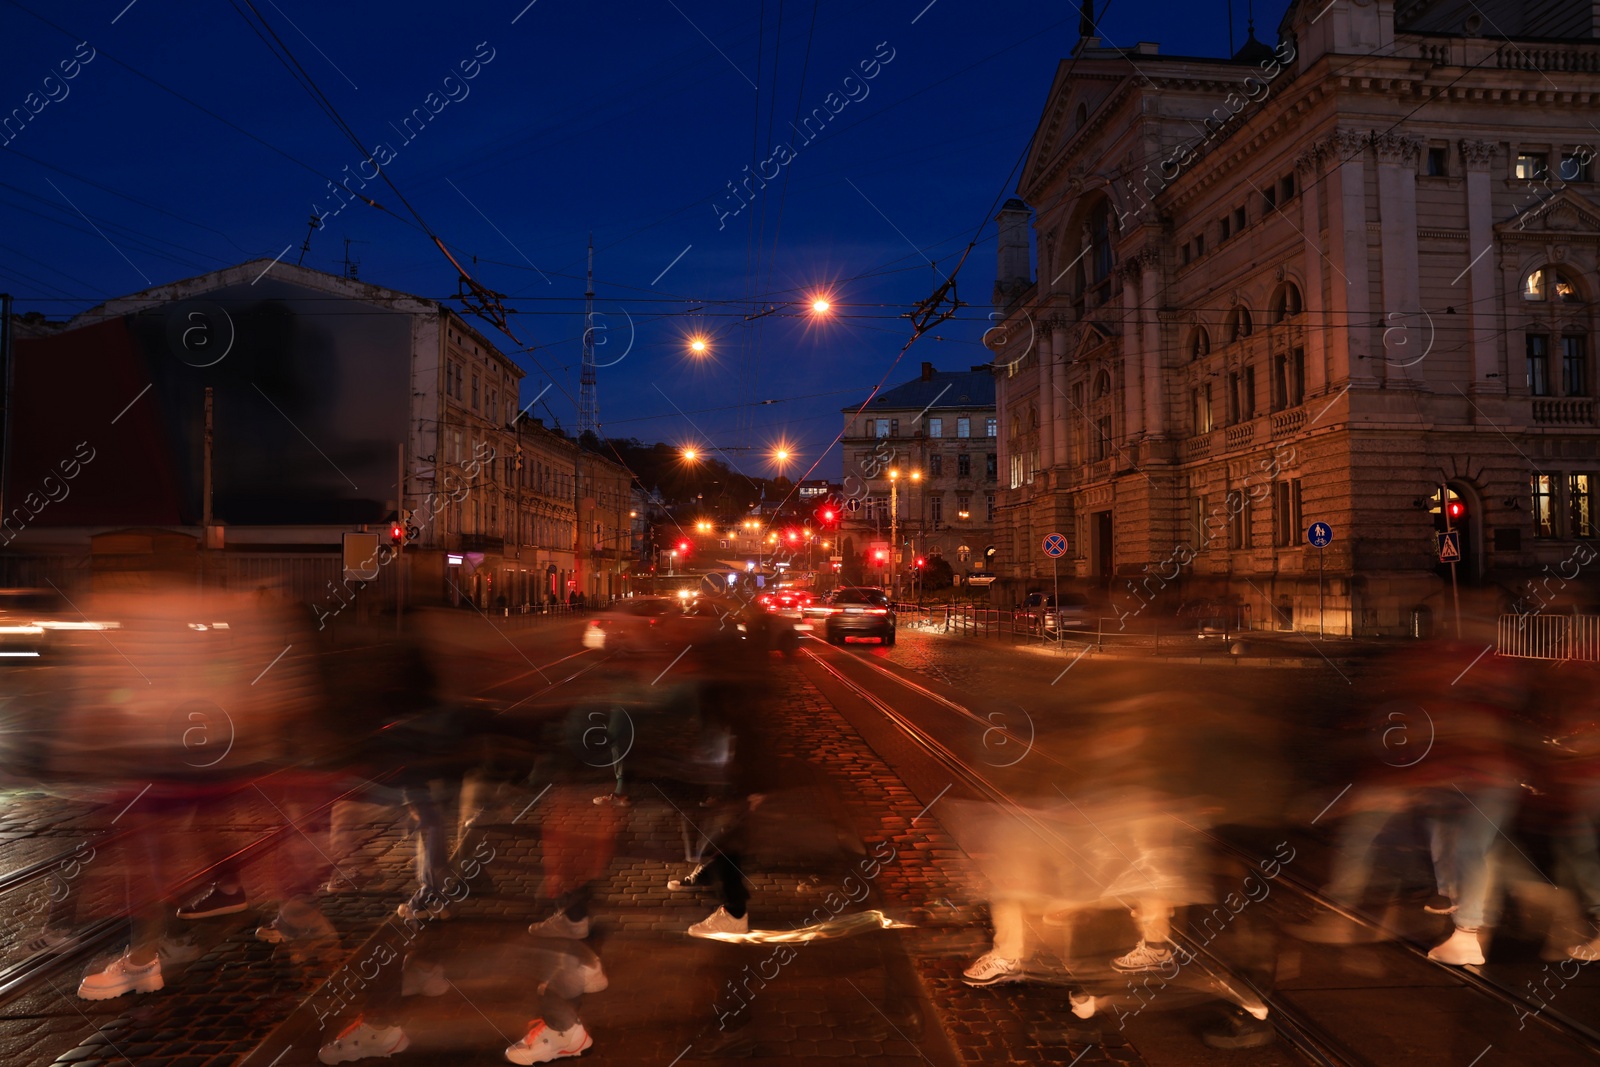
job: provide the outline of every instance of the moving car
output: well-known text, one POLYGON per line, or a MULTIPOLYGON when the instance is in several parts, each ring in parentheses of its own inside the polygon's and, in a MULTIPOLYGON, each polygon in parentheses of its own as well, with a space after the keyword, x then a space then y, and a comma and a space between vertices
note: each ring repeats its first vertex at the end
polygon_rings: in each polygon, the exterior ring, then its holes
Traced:
POLYGON ((853 638, 876 638, 886 645, 894 646, 896 638, 896 616, 885 592, 877 587, 843 587, 832 594, 827 605, 829 609, 824 625, 827 639, 830 643, 843 643, 853 638))
POLYGON ((674 622, 683 616, 682 602, 676 598, 651 596, 629 598, 615 603, 588 623, 583 634, 584 648, 606 650, 625 654, 657 652, 681 643, 674 622))

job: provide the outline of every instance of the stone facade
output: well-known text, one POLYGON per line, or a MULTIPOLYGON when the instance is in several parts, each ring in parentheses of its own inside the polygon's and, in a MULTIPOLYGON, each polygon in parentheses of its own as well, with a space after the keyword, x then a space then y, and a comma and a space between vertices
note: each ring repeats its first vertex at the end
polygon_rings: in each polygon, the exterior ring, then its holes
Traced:
POLYGON ((845 427, 841 440, 844 500, 855 501, 855 510, 845 510, 839 533, 844 581, 889 582, 896 571, 903 573, 916 556, 943 556, 957 576, 985 573, 985 549, 992 543, 991 522, 997 487, 996 417, 993 380, 986 365, 959 372, 941 372, 924 362, 920 378, 884 391, 863 408, 860 403, 844 409, 845 427), (901 548, 897 560, 890 545, 891 525, 897 525, 901 548), (880 569, 871 554, 879 543, 890 556, 880 569), (900 472, 892 493, 890 471, 900 472))
POLYGON ((1060 69, 1014 199, 1001 210, 996 300, 1003 322, 989 334, 998 389, 1002 487, 996 534, 1005 598, 1040 586, 1051 570, 1037 544, 1050 529, 1068 535, 1073 576, 1107 591, 1113 616, 1167 613, 1193 598, 1230 600, 1251 627, 1370 634, 1403 632, 1417 608, 1445 611, 1451 571, 1437 562, 1446 509, 1462 541, 1459 583, 1497 588, 1504 604, 1525 592, 1527 578, 1587 550, 1600 451, 1595 415, 1595 308, 1600 299, 1600 199, 1594 187, 1594 129, 1581 117, 1600 95, 1600 43, 1591 36, 1521 48, 1478 37, 1410 32, 1384 0, 1361 5, 1291 4, 1275 51, 1252 40, 1232 61, 1161 57, 1152 46, 1112 51, 1089 39, 1060 69), (1321 551, 1305 541, 1312 521, 1329 523, 1334 541, 1321 551))

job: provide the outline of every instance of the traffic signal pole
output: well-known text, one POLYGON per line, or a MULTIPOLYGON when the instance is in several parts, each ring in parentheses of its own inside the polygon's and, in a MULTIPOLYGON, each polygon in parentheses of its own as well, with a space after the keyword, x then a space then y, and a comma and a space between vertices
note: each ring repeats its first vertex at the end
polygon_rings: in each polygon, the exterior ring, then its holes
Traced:
MULTIPOLYGON (((1458 584, 1457 579, 1457 562, 1453 560, 1450 564, 1451 582, 1455 621, 1456 636, 1458 641, 1462 640, 1462 631, 1458 584)), ((1441 502, 1441 512, 1444 518, 1447 538, 1452 531, 1448 485, 1442 485, 1440 498, 1441 502)))

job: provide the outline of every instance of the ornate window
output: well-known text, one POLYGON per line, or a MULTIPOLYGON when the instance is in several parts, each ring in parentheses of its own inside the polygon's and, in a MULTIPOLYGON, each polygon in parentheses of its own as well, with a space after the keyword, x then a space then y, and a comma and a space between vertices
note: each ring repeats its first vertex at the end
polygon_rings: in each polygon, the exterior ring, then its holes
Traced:
POLYGON ((1197 326, 1191 331, 1186 349, 1191 360, 1196 360, 1207 356, 1210 351, 1209 335, 1203 326, 1197 326))
POLYGON ((1544 266, 1529 272, 1521 287, 1522 300, 1528 305, 1529 319, 1524 327, 1525 383, 1530 395, 1538 397, 1581 397, 1590 395, 1593 376, 1589 368, 1590 354, 1588 340, 1590 326, 1585 298, 1574 276, 1552 266, 1544 266))
POLYGON ((1237 305, 1229 313, 1225 322, 1225 335, 1229 343, 1236 342, 1251 335, 1253 331, 1253 324, 1251 316, 1247 308, 1242 305, 1237 305))
POLYGON ((1282 323, 1297 317, 1303 309, 1302 297, 1299 288, 1292 282, 1285 281, 1275 292, 1270 305, 1271 318, 1274 323, 1282 323))
POLYGON ((1541 267, 1528 274, 1522 287, 1522 298, 1527 301, 1549 301, 1553 299, 1559 303, 1581 303, 1583 298, 1579 289, 1573 280, 1564 272, 1548 267, 1541 267))

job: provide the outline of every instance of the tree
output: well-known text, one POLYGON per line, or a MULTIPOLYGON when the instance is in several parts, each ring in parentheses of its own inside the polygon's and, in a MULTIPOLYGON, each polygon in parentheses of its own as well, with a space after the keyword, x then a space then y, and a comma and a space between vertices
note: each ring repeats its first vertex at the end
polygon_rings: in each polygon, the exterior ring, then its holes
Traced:
POLYGON ((927 591, 935 591, 950 588, 954 583, 954 576, 952 566, 941 556, 933 556, 928 558, 922 574, 923 588, 927 591))

